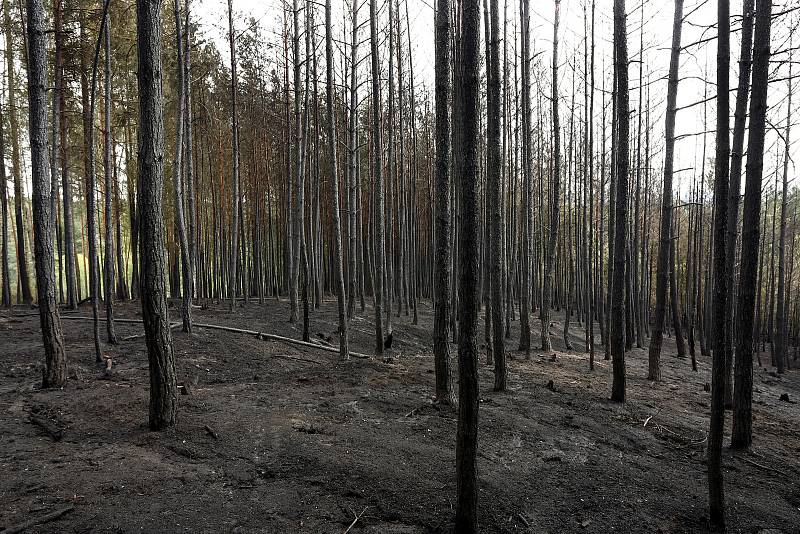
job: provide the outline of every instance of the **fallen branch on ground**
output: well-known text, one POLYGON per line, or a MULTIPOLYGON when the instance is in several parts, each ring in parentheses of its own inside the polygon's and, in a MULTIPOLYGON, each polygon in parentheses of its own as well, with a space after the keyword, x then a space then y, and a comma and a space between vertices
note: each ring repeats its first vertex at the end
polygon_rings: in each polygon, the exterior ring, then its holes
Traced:
POLYGON ((778 469, 761 464, 747 458, 743 456, 739 456, 742 460, 752 465, 768 471, 774 472, 785 476, 790 477, 789 473, 783 471, 778 469))
POLYGON ((348 534, 348 533, 364 514, 368 507, 365 507, 360 514, 357 515, 353 521, 349 526, 344 532, 344 534, 348 534))
MULTIPOLYGON (((193 327, 231 332, 254 336, 259 339, 276 341, 325 351, 338 354, 339 350, 338 347, 329 347, 316 343, 308 342, 274 334, 264 333, 257 331, 204 323, 193 323, 193 327)), ((128 319, 118 318, 113 321, 120 323, 143 324, 143 321, 139 319, 128 319)), ((355 352, 348 352, 351 357, 362 359, 372 359, 372 356, 355 352)), ((68 316, 61 319, 89 321, 94 319, 90 317, 76 316, 68 316)), ((100 321, 106 321, 102 317, 100 321)))
MULTIPOLYGON (((277 341, 295 345, 317 349, 333 353, 339 353, 339 349, 335 347, 329 347, 316 343, 303 341, 274 334, 270 334, 257 331, 224 326, 200 323, 195 323, 194 327, 224 331, 249 335, 251 335, 259 339, 277 341)), ((371 359, 373 356, 352 352, 348 353, 352 357, 363 359, 371 359)))

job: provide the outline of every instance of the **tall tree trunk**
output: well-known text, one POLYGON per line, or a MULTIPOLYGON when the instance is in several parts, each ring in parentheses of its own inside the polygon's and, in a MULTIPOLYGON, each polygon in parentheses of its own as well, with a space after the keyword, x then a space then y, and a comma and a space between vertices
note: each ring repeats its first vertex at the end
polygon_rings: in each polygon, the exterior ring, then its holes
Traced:
MULTIPOLYGON (((744 0, 742 19, 742 38, 739 65, 739 74, 735 109, 730 169, 730 180, 726 242, 726 284, 728 284, 728 294, 726 318, 725 356, 726 360, 725 383, 725 406, 733 408, 733 348, 740 333, 735 330, 734 315, 739 310, 734 306, 735 284, 735 261, 737 253, 738 217, 740 198, 743 153, 747 115, 748 95, 752 62, 752 50, 754 15, 754 0, 744 0)), ((737 352, 737 366, 739 365, 737 352)))
POLYGON ((33 209, 34 223, 37 230, 34 234, 34 248, 37 288, 37 298, 45 355, 45 365, 42 383, 42 388, 61 387, 66 379, 66 357, 60 318, 56 301, 55 266, 53 244, 53 221, 51 197, 53 190, 48 164, 47 78, 46 33, 46 20, 43 0, 27 0, 27 27, 29 47, 28 70, 29 125, 31 152, 31 165, 33 188, 33 209))
POLYGON ((488 177, 489 214, 490 224, 489 251, 491 278, 491 305, 493 334, 492 347, 495 369, 494 391, 505 391, 507 375, 503 333, 503 299, 502 260, 504 255, 503 246, 503 236, 504 232, 502 216, 501 172, 502 164, 500 130, 500 92, 499 43, 500 37, 498 0, 490 0, 491 22, 488 98, 488 177))
POLYGON ((629 134, 628 54, 627 43, 625 0, 615 0, 613 5, 616 91, 617 136, 614 167, 615 181, 616 207, 614 233, 613 274, 611 304, 610 346, 613 363, 613 379, 611 400, 621 402, 625 401, 625 325, 626 231, 628 204, 629 134))
POLYGON ((550 308, 552 300, 553 272, 553 267, 555 260, 555 250, 558 237, 561 163, 560 130, 558 103, 558 30, 560 15, 560 0, 555 0, 555 8, 553 28, 552 88, 553 165, 552 180, 550 188, 550 202, 549 235, 545 258, 545 268, 543 280, 542 301, 540 313, 542 350, 548 352, 552 350, 549 332, 550 314, 550 308))
POLYGON ((710 523, 725 530, 725 512, 723 478, 721 456, 724 426, 725 338, 725 315, 727 308, 727 285, 725 280, 726 264, 726 239, 728 202, 730 137, 729 132, 730 18, 728 0, 718 0, 717 81, 717 117, 714 185, 714 205, 715 215, 713 221, 714 240, 713 271, 713 305, 712 387, 710 425, 707 454, 710 523))
POLYGON ((109 0, 105 0, 103 7, 100 29, 94 50, 94 54, 91 69, 91 83, 87 90, 83 90, 84 108, 84 123, 85 165, 86 174, 87 236, 89 244, 89 291, 92 304, 94 345, 96 362, 102 362, 99 332, 98 300, 100 291, 99 269, 97 236, 96 183, 94 128, 94 121, 96 106, 96 95, 97 75, 100 47, 105 35, 104 30, 107 20, 109 0))
POLYGON ((232 166, 231 245, 229 276, 229 293, 230 303, 229 307, 232 311, 235 304, 237 284, 238 251, 240 199, 239 186, 239 139, 237 105, 238 84, 236 54, 236 38, 234 29, 232 9, 232 0, 228 0, 229 38, 231 69, 231 98, 232 106, 231 110, 232 130, 232 166))
POLYGON ((8 99, 7 103, 12 152, 12 172, 14 187, 14 201, 16 230, 17 268, 19 284, 21 295, 18 291, 17 300, 21 297, 23 302, 29 305, 32 301, 32 296, 27 264, 25 227, 23 217, 22 158, 19 143, 19 130, 18 107, 16 103, 16 85, 13 32, 12 20, 10 15, 11 5, 11 0, 5 0, 4 5, 5 49, 8 99))
POLYGON ((325 13, 326 37, 325 41, 326 55, 326 96, 327 118, 328 154, 330 169, 331 190, 335 248, 335 282, 339 319, 340 353, 340 359, 345 360, 349 358, 348 339, 348 328, 345 304, 345 291, 342 258, 343 254, 339 200, 337 159, 336 130, 334 110, 333 106, 334 90, 332 22, 331 18, 331 0, 326 0, 325 13))
POLYGON ((678 74, 681 45, 681 37, 683 13, 683 0, 675 0, 671 54, 668 81, 666 122, 665 127, 665 151, 660 233, 657 266, 654 322, 649 347, 648 380, 661 380, 660 360, 666 313, 667 286, 670 272, 671 242, 673 207, 673 183, 676 107, 678 84, 678 74))
MULTIPOLYGON (((528 356, 531 349, 530 313, 531 309, 531 246, 532 208, 531 204, 532 188, 531 151, 530 82, 530 25, 529 0, 520 0, 521 4, 520 11, 522 22, 521 66, 522 140, 522 168, 523 180, 521 233, 522 231, 522 245, 520 249, 521 278, 520 291, 520 335, 519 350, 524 350, 528 356)), ((540 175, 540 184, 543 179, 540 175)))
POLYGON ((195 295, 195 274, 198 268, 196 238, 197 238, 196 217, 195 186, 193 146, 192 100, 191 77, 191 51, 190 0, 185 0, 185 52, 183 60, 184 65, 183 80, 185 100, 184 104, 186 165, 186 185, 185 194, 187 210, 185 215, 188 219, 187 230, 187 241, 189 261, 189 299, 195 295))
POLYGON ((147 244, 141 248, 141 299, 150 375, 149 426, 151 430, 163 430, 176 424, 177 388, 173 348, 166 300, 165 237, 163 206, 164 166, 164 130, 162 82, 164 75, 161 62, 162 32, 160 10, 161 0, 137 0, 137 37, 139 113, 139 149, 138 153, 139 187, 139 201, 141 242, 147 244))
POLYGON ((458 176, 460 205, 459 246, 459 288, 459 334, 458 341, 459 363, 459 411, 456 450, 456 469, 458 493, 455 524, 455 532, 467 534, 478 533, 477 512, 477 500, 478 494, 476 470, 478 419, 478 361, 477 328, 479 304, 478 202, 479 126, 479 63, 480 7, 479 0, 462 0, 461 54, 462 86, 463 167, 462 174, 458 176))
POLYGON ((450 265, 452 249, 450 239, 451 232, 450 225, 451 215, 450 192, 450 119, 448 107, 451 90, 450 83, 450 55, 451 23, 450 0, 437 0, 435 15, 435 204, 435 238, 434 313, 433 346, 435 363, 436 401, 445 405, 454 403, 453 381, 448 342, 450 312, 450 265))
POLYGON ((783 140, 785 144, 784 151, 780 221, 778 258, 777 302, 776 321, 777 325, 775 335, 775 363, 778 373, 784 373, 786 365, 786 340, 788 328, 787 324, 788 318, 786 299, 786 260, 785 256, 788 191, 788 167, 791 149, 790 144, 792 101, 792 56, 791 51, 793 30, 790 30, 789 51, 789 61, 787 114, 783 140))
POLYGON ((375 248, 375 263, 373 283, 374 293, 376 354, 382 354, 384 349, 383 328, 384 268, 385 257, 384 200, 384 188, 382 170, 381 114, 380 75, 378 45, 378 12, 376 0, 370 0, 370 34, 372 78, 372 100, 371 104, 372 118, 372 157, 374 188, 374 229, 373 240, 375 248))
POLYGON ((104 137, 104 213, 105 223, 104 292, 106 312, 106 323, 107 339, 110 344, 117 344, 114 321, 114 313, 113 309, 115 268, 112 218, 112 182, 113 172, 112 168, 113 162, 111 124, 111 53, 110 16, 106 13, 104 37, 104 122, 105 126, 104 137))
POLYGON ((350 74, 348 128, 348 154, 347 173, 348 215, 348 303, 347 310, 349 318, 354 315, 356 288, 357 254, 357 217, 359 213, 356 209, 357 205, 357 184, 356 161, 357 155, 356 136, 358 117, 358 84, 357 75, 358 53, 358 14, 359 0, 353 0, 351 13, 352 19, 350 66, 350 74))
MULTIPOLYGON (((182 33, 179 0, 173 0, 173 12, 176 29, 176 49, 177 59, 176 72, 177 86, 176 91, 178 95, 176 115, 175 133, 176 137, 173 164, 173 179, 175 198, 175 212, 176 230, 181 260, 182 328, 184 332, 191 333, 192 329, 191 303, 192 293, 193 267, 189 251, 185 217, 185 200, 183 176, 183 161, 184 143, 188 144, 188 140, 184 139, 184 127, 187 122, 185 118, 186 110, 186 84, 182 33)), ((235 211, 237 204, 234 200, 233 208, 235 211)))
MULTIPOLYGON (((298 191, 292 192, 293 177, 289 177, 287 185, 289 192, 289 223, 291 235, 289 286, 290 308, 289 322, 296 322, 299 317, 299 297, 298 284, 300 253, 300 240, 304 222, 298 213, 302 213, 302 201, 298 201, 297 195, 298 191)), ((300 9, 298 0, 293 0, 293 28, 292 45, 294 58, 293 73, 294 99, 293 103, 294 125, 294 136, 292 145, 294 149, 295 180, 299 182, 301 173, 300 167, 301 153, 301 124, 300 101, 301 66, 300 51, 300 26, 299 15, 300 9)))
POLYGON ((4 120, 2 112, 2 106, 0 106, 0 212, 2 228, 2 247, 0 260, 1 264, 0 276, 2 276, 2 307, 9 308, 12 304, 11 299, 9 259, 8 254, 10 213, 8 207, 7 176, 5 162, 5 143, 4 120))
MULTIPOLYGON (((63 199, 64 257, 66 280, 66 302, 68 307, 74 310, 77 306, 77 295, 73 230, 73 223, 70 187, 66 170, 66 149, 63 145, 66 141, 66 132, 64 104, 65 100, 64 92, 65 88, 63 73, 63 19, 62 0, 54 0, 53 4, 54 18, 54 33, 55 55, 52 116, 53 117, 51 143, 51 179, 54 186, 51 200, 54 205, 58 202, 57 193, 57 186, 59 179, 59 161, 62 161, 61 176, 61 182, 63 199)), ((3 175, 5 170, 3 162, 3 175)))

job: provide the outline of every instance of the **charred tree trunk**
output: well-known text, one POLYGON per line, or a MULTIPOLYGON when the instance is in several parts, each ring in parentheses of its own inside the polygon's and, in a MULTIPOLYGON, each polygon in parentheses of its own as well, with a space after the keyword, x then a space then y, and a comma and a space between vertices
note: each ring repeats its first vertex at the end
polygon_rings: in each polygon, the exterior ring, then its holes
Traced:
POLYGON ((451 28, 450 0, 437 0, 435 18, 435 189, 435 236, 434 315, 433 346, 435 363, 436 395, 437 402, 451 405, 454 401, 453 382, 448 343, 450 312, 450 258, 452 250, 450 239, 450 222, 451 214, 450 191, 450 120, 448 107, 450 95, 450 50, 451 28))
POLYGON ((733 348, 740 333, 734 329, 734 312, 739 313, 734 305, 735 285, 735 263, 737 251, 738 223, 743 153, 747 115, 748 95, 752 62, 752 49, 754 14, 754 0, 744 0, 742 22, 742 38, 739 65, 739 74, 735 109, 730 168, 730 180, 726 242, 726 284, 728 284, 728 295, 726 317, 725 356, 726 360, 725 383, 725 399, 726 407, 733 407, 733 348))
POLYGON ((553 28, 552 88, 553 167, 550 191, 550 209, 548 242, 545 254, 545 269, 543 278, 542 301, 540 313, 542 350, 549 353, 552 349, 549 332, 550 314, 550 308, 552 300, 553 272, 556 245, 558 237, 561 163, 560 130, 558 102, 558 30, 560 15, 560 0, 556 0, 553 28))
POLYGON ((104 281, 104 293, 106 312, 106 323, 107 339, 110 344, 117 344, 114 321, 113 302, 114 298, 115 272, 114 248, 112 218, 112 181, 113 173, 112 166, 113 162, 111 128, 111 40, 109 24, 110 20, 108 13, 106 13, 105 29, 103 37, 104 41, 104 121, 105 125, 104 140, 104 187, 105 191, 104 202, 105 234, 104 281))
POLYGON ((229 38, 231 69, 231 98, 232 106, 231 111, 232 133, 232 192, 231 215, 231 239, 229 277, 229 307, 232 311, 235 304, 237 289, 237 280, 240 198, 239 187, 239 139, 237 103, 238 84, 236 54, 236 41, 234 29, 232 9, 232 0, 228 0, 229 38))
POLYGON ((34 234, 34 248, 37 288, 37 298, 45 355, 42 388, 61 387, 66 379, 66 357, 60 319, 56 299, 55 264, 53 246, 53 222, 51 197, 53 190, 48 164, 47 78, 46 33, 46 19, 43 0, 27 0, 27 26, 29 50, 28 66, 29 128, 30 134, 34 224, 37 230, 34 234))
POLYGON ((141 294, 145 336, 148 352, 150 379, 149 424, 150 430, 163 430, 176 424, 177 389, 173 348, 166 300, 165 237, 162 197, 164 181, 164 133, 162 81, 164 75, 161 62, 162 31, 160 12, 161 0, 137 0, 137 38, 139 110, 139 202, 141 241, 146 245, 141 248, 141 294))
POLYGON ((335 249, 334 273, 339 317, 340 359, 345 360, 349 359, 348 338, 348 329, 345 305, 345 292, 342 257, 343 253, 339 204, 336 134, 335 118, 333 105, 334 91, 333 58, 333 45, 331 13, 331 0, 326 0, 325 9, 325 15, 326 37, 325 41, 326 55, 326 96, 327 118, 328 154, 330 173, 335 249))
POLYGON ((727 308, 727 285, 725 280, 726 264, 726 241, 729 176, 729 157, 730 147, 729 124, 730 23, 729 0, 718 0, 717 85, 717 114, 714 189, 713 249, 713 326, 711 404, 710 426, 707 453, 710 523, 715 526, 725 529, 725 512, 723 478, 721 456, 724 427, 725 359, 725 315, 727 308))
POLYGON ((676 107, 678 84, 678 75, 683 9, 683 0, 675 0, 673 31, 668 83, 666 120, 664 173, 659 247, 658 251, 654 322, 649 347, 648 380, 661 380, 660 359, 665 322, 667 289, 670 271, 672 215, 673 217, 673 180, 676 107))
POLYGON ((478 219, 479 115, 479 63, 480 7, 479 0, 462 0, 461 48, 460 55, 463 80, 462 91, 463 165, 462 174, 458 176, 460 208, 459 243, 459 282, 458 286, 459 300, 459 334, 458 341, 459 363, 459 411, 456 450, 456 467, 458 493, 455 524, 455 532, 466 534, 478 533, 477 512, 478 490, 476 468, 478 417, 478 374, 477 363, 478 355, 477 330, 479 303, 479 223, 478 219))
POLYGON ((17 299, 22 298, 22 302, 28 304, 32 303, 32 296, 27 262, 25 229, 23 216, 22 159, 19 143, 19 129, 18 108, 16 102, 16 85, 13 30, 12 21, 10 13, 11 7, 11 0, 5 0, 4 6, 5 46, 7 85, 8 102, 7 103, 12 152, 12 172, 14 188, 14 202, 16 231, 17 265, 18 277, 21 296, 18 291, 17 299))
POLYGON ((386 255, 385 251, 384 204, 384 188, 382 172, 382 155, 381 116, 380 107, 381 103, 379 58, 378 45, 378 10, 376 0, 370 0, 370 35, 372 79, 372 100, 371 104, 372 118, 372 158, 374 186, 374 231, 373 236, 375 251, 373 286, 374 300, 376 354, 382 354, 384 349, 383 328, 383 306, 385 283, 384 265, 386 255))
POLYGON ((0 109, 0 215, 2 218, 2 247, 0 260, 1 264, 0 276, 2 276, 2 307, 9 308, 12 304, 11 299, 9 259, 8 257, 9 231, 9 225, 10 215, 8 207, 7 176, 5 162, 5 143, 4 118, 0 109))
MULTIPOLYGON (((193 270, 189 250, 186 226, 184 185, 183 178, 183 163, 184 143, 189 143, 184 137, 186 94, 186 83, 181 22, 179 0, 173 0, 173 12, 176 29, 176 38, 177 69, 176 73, 178 101, 176 113, 175 134, 176 138, 173 165, 173 179, 175 199, 175 214, 176 230, 181 261, 181 288, 182 302, 181 311, 183 332, 192 333, 192 322, 191 307, 193 270)), ((238 205, 235 201, 233 209, 238 205)))
POLYGON ((495 369, 495 391, 505 391, 507 375, 503 333, 503 282, 502 278, 503 234, 501 180, 501 169, 502 165, 500 131, 500 90, 499 43, 500 37, 498 0, 490 0, 491 20, 489 74, 487 101, 488 124, 488 194, 489 200, 487 206, 490 225, 489 248, 491 279, 491 309, 493 334, 492 347, 495 369))
POLYGON ((615 0, 613 9, 614 19, 614 39, 615 59, 617 134, 614 169, 616 202, 614 227, 613 272, 611 303, 610 345, 613 364, 613 379, 611 400, 621 402, 625 401, 625 324, 626 232, 628 201, 629 135, 628 58, 625 0, 615 0))

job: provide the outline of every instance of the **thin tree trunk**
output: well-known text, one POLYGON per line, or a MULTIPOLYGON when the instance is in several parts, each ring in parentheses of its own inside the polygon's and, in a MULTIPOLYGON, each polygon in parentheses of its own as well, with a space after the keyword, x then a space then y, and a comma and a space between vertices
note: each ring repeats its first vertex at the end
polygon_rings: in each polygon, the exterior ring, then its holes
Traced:
POLYGON ((718 0, 717 85, 717 114, 714 189, 713 249, 713 327, 711 403, 710 428, 708 438, 707 458, 709 493, 709 511, 711 524, 725 530, 725 512, 723 478, 721 453, 724 428, 725 360, 725 315, 727 308, 727 284, 725 280, 726 264, 726 240, 728 203, 730 138, 729 130, 730 20, 728 0, 718 0))
POLYGON ((500 132, 500 90, 499 43, 500 37, 498 0, 490 0, 491 21, 488 96, 488 145, 489 159, 488 163, 489 201, 487 208, 491 211, 488 215, 490 220, 489 252, 491 276, 491 304, 493 335, 492 346, 495 369, 494 391, 505 391, 507 375, 503 333, 503 281, 502 277, 503 239, 504 232, 502 214, 501 173, 502 162, 500 132))
POLYGON ((105 0, 103 10, 100 29, 93 55, 91 84, 86 95, 84 90, 84 99, 88 96, 84 112, 84 136, 86 151, 86 173, 87 229, 89 245, 89 257, 90 297, 92 302, 95 357, 95 362, 102 362, 99 334, 98 301, 100 290, 97 237, 96 186, 96 178, 94 148, 94 120, 96 105, 96 93, 97 75, 100 47, 102 41, 104 37, 104 29, 107 22, 107 16, 109 0, 105 0))
POLYGON ((522 34, 521 66, 522 140, 522 168, 523 174, 522 211, 521 231, 522 235, 522 244, 519 251, 521 267, 520 308, 520 340, 518 350, 523 351, 529 356, 531 348, 530 314, 531 310, 531 244, 532 210, 531 201, 532 181, 531 158, 530 75, 530 25, 529 0, 520 0, 521 4, 522 34))
POLYGON ((780 222, 779 233, 778 259, 777 302, 776 320, 777 324, 775 335, 775 363, 778 373, 784 373, 786 364, 786 339, 788 328, 787 306, 786 301, 786 260, 785 256, 788 191, 788 167, 790 156, 790 143, 792 100, 792 56, 791 51, 793 28, 790 32, 789 47, 789 61, 787 114, 783 140, 785 144, 784 152, 780 222))
POLYGON ((345 291, 342 255, 343 257, 339 202, 337 156, 335 115, 333 105, 334 92, 333 55, 331 9, 331 0, 326 0, 325 8, 326 42, 326 96, 327 118, 328 154, 330 169, 331 190, 335 248, 335 281, 339 318, 340 354, 340 359, 345 360, 349 359, 348 338, 348 328, 345 304, 345 291))
POLYGON ((613 9, 614 17, 614 38, 616 83, 617 144, 615 155, 614 171, 616 180, 616 211, 615 215, 612 294, 611 299, 611 318, 610 341, 613 364, 613 379, 611 400, 621 402, 625 401, 625 310, 626 240, 625 227, 627 223, 628 199, 629 131, 628 57, 625 0, 615 0, 613 9))
MULTIPOLYGON (((8 207, 7 176, 5 162, 5 145, 4 118, 2 114, 2 106, 0 106, 0 216, 2 216, 2 242, 1 259, 2 269, 0 273, 2 277, 2 307, 9 308, 12 304, 11 299, 9 259, 8 257, 9 239, 9 227, 10 215, 8 207)), ((63 193, 67 195, 66 188, 63 193)))
POLYGON ((239 138, 237 104, 238 83, 236 55, 236 42, 233 21, 232 0, 228 0, 229 43, 231 66, 231 98, 232 106, 231 110, 232 132, 232 172, 231 237, 231 245, 229 275, 229 307, 231 311, 235 304, 237 285, 238 249, 239 229, 239 208, 240 204, 239 181, 239 138))
MULTIPOLYGON (((730 168, 730 180, 726 242, 726 280, 728 297, 726 315, 725 358, 726 363, 725 378, 725 406, 733 409, 733 348, 740 333, 734 330, 735 324, 734 313, 738 313, 738 307, 734 306, 735 284, 735 263, 737 252, 738 220, 740 197, 743 153, 747 115, 748 94, 752 61, 752 49, 754 14, 754 0, 744 0, 742 19, 742 38, 739 65, 739 74, 735 110, 730 168)), ((740 365, 737 352, 737 366, 740 365)))
POLYGON ((17 266, 19 285, 20 290, 17 295, 17 299, 22 298, 22 303, 31 304, 32 298, 26 252, 25 228, 23 219, 22 158, 19 143, 19 135, 20 131, 16 99, 16 84, 14 50, 13 29, 10 13, 11 5, 11 0, 5 0, 4 6, 5 46, 7 85, 8 101, 7 99, 8 117, 12 150, 12 172, 14 187, 14 201, 16 232, 17 266))
POLYGON ((112 217, 112 181, 113 173, 112 166, 113 162, 111 124, 111 53, 110 16, 106 14, 104 37, 104 120, 105 125, 104 140, 104 184, 105 194, 104 198, 105 222, 104 292, 106 312, 106 321, 107 339, 110 344, 117 344, 114 321, 114 310, 113 305, 115 280, 115 268, 112 217))
POLYGON ((550 192, 549 238, 545 258, 545 268, 543 280, 542 301, 540 313, 542 350, 549 353, 552 349, 549 332, 550 314, 550 308, 552 300, 553 270, 555 259, 555 251, 558 234, 560 199, 561 158, 559 113, 558 106, 558 30, 560 15, 560 0, 555 0, 555 8, 553 28, 552 94, 553 164, 552 180, 550 192))
POLYGON ((384 192, 382 172, 382 163, 381 119, 380 106, 381 101, 380 90, 380 75, 378 45, 378 10, 376 0, 370 0, 370 30, 372 82, 372 158, 374 186, 374 231, 373 240, 375 247, 374 275, 373 279, 375 318, 375 337, 377 354, 382 354, 384 349, 383 328, 384 270, 385 254, 384 201, 384 192))
POLYGON ((668 83, 665 144, 664 177, 663 183, 660 234, 657 265, 654 322, 649 347, 648 380, 661 380, 660 360, 666 313, 667 286, 670 272, 671 236, 673 209, 673 179, 675 136, 675 123, 677 112, 678 71, 681 47, 681 38, 683 11, 683 0, 675 0, 675 4, 671 53, 668 83))
MULTIPOLYGON (((185 69, 183 51, 184 44, 182 34, 179 0, 173 0, 173 12, 176 29, 176 52, 177 56, 176 73, 177 86, 176 91, 178 95, 176 115, 175 132, 176 137, 173 164, 173 179, 175 198, 175 217, 181 262, 181 286, 182 304, 181 311, 183 332, 192 333, 192 321, 191 308, 193 269, 189 251, 185 217, 185 199, 183 177, 183 158, 184 143, 189 141, 184 139, 186 92, 185 69)), ((234 211, 237 205, 234 201, 234 211)))

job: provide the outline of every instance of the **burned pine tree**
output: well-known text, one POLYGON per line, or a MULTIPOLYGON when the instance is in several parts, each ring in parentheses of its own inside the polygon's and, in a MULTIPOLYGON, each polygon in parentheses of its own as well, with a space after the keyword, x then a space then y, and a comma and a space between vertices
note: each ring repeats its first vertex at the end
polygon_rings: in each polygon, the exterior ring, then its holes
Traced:
POLYGON ((164 74, 161 60, 162 30, 160 0, 136 0, 139 107, 139 153, 138 157, 139 187, 140 236, 143 244, 141 251, 141 299, 150 375, 149 426, 151 430, 161 430, 174 426, 177 418, 177 385, 173 347, 167 308, 164 217, 162 192, 164 183, 164 129, 162 81, 164 74))

